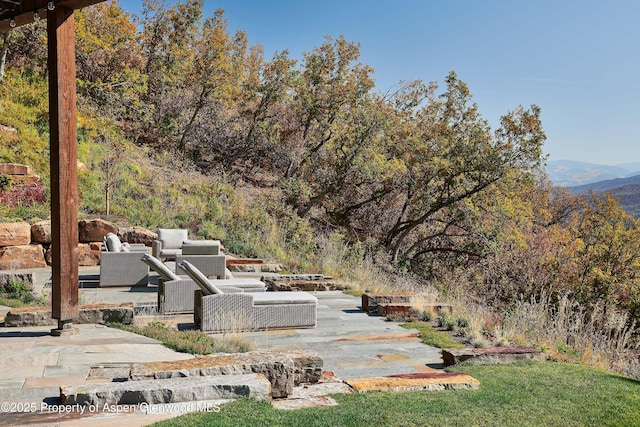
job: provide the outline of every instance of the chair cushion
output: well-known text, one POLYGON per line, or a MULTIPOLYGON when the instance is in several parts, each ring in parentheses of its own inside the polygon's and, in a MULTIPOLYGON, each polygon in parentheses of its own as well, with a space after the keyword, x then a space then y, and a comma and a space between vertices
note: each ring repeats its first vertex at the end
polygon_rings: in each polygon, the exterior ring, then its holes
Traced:
POLYGON ((203 273, 190 263, 187 261, 182 261, 179 265, 187 274, 202 291, 202 295, 220 294, 224 293, 211 282, 203 273))
POLYGON ((219 255, 220 251, 220 241, 216 240, 185 240, 182 245, 182 255, 219 255))
POLYGON ((188 230, 184 229, 158 229, 158 240, 162 240, 162 249, 179 249, 182 247, 183 241, 188 240, 188 230))
POLYGON ((266 284, 260 280, 247 278, 240 278, 238 279, 224 279, 214 280, 213 284, 217 286, 227 286, 234 287, 242 289, 266 289, 266 284))
POLYGON ((182 254, 180 249, 165 249, 163 248, 158 255, 160 259, 161 258, 174 258, 178 255, 182 254))
POLYGON ((105 235, 103 241, 104 246, 106 246, 108 252, 121 252, 122 246, 122 244, 120 240, 116 234, 110 232, 105 235))
POLYGON ((288 304, 313 304, 317 303, 317 298, 314 296, 305 292, 267 292, 263 293, 252 293, 254 305, 265 305, 288 304))
POLYGON ((176 280, 180 279, 178 275, 177 275, 163 263, 158 259, 154 257, 147 253, 142 255, 142 261, 146 263, 151 269, 159 274, 165 281, 176 280))

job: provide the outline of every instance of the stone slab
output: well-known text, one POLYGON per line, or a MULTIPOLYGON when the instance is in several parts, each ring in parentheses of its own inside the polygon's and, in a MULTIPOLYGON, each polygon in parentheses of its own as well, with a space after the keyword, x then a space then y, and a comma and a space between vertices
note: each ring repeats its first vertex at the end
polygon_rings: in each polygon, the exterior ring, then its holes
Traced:
POLYGON ((294 387, 304 382, 317 382, 321 376, 322 370, 322 359, 314 353, 302 351, 254 351, 254 352, 231 354, 214 354, 182 361, 132 364, 129 378, 136 380, 175 378, 197 376, 217 376, 256 373, 262 374, 270 381, 274 398, 286 397, 292 393, 294 387))
MULTIPOLYGON (((102 324, 110 322, 116 322, 124 324, 132 324, 134 315, 134 307, 133 303, 123 303, 121 304, 100 304, 84 305, 80 307, 78 317, 74 323, 85 324, 102 324)), ((52 318, 49 307, 25 307, 11 310, 5 317, 5 327, 57 326, 57 320, 52 318)))
POLYGON ((479 389, 480 385, 479 381, 463 373, 445 373, 426 373, 404 374, 382 377, 360 378, 353 378, 344 381, 357 392, 375 391, 394 392, 419 391, 453 390, 472 389, 479 389))
POLYGON ((100 379, 123 380, 129 380, 130 372, 132 364, 130 363, 112 363, 110 364, 102 364, 90 367, 87 377, 89 379, 100 379))
POLYGON ((25 379, 21 378, 3 379, 5 378, 1 379, 0 380, 0 389, 22 388, 23 385, 25 381, 25 379))
POLYGON ((251 259, 231 258, 227 258, 226 261, 226 265, 227 267, 237 265, 254 265, 263 264, 265 260, 259 259, 251 259))
POLYGON ((54 378, 74 376, 79 376, 87 378, 89 372, 89 368, 85 365, 46 365, 44 369, 43 377, 50 377, 54 378))
POLYGON ((107 384, 90 384, 67 386, 60 387, 60 400, 63 405, 100 405, 137 404, 144 403, 153 404, 187 402, 202 400, 249 398, 260 400, 271 400, 271 383, 261 374, 246 374, 244 375, 212 376, 204 376, 105 383, 107 384))
POLYGON ((0 402, 20 402, 35 401, 39 402, 48 397, 55 397, 59 395, 60 386, 54 386, 56 387, 32 388, 10 389, 0 389, 0 402))
POLYGON ((444 349, 442 353, 445 367, 457 364, 469 364, 488 365, 512 363, 522 361, 543 361, 548 358, 544 352, 531 348, 509 347, 492 347, 488 348, 444 349))
POLYGON ((361 297, 362 309, 367 312, 376 312, 378 304, 407 304, 411 302, 411 298, 416 295, 412 293, 399 293, 395 294, 387 293, 376 293, 364 292, 361 297))
MULTIPOLYGON (((33 175, 33 168, 28 165, 13 163, 0 163, 0 174, 13 175, 33 175)), ((6 133, 17 134, 17 130, 6 126, 1 127, 2 132, 6 133)))

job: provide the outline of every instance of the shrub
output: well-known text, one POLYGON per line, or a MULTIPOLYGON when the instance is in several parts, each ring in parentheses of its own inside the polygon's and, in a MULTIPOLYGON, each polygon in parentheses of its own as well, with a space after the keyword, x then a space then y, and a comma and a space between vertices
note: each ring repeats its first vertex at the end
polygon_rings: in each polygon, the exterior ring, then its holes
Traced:
POLYGON ((35 301, 35 298, 28 284, 16 280, 12 280, 4 287, 3 298, 13 299, 18 301, 23 304, 29 304, 35 301))

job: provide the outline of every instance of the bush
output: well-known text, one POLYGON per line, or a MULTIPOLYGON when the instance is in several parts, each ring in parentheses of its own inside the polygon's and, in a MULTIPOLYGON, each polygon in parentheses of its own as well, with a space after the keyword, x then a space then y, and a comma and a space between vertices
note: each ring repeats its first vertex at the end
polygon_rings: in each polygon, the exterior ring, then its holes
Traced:
POLYGON ((26 283, 14 280, 12 280, 5 286, 3 294, 3 298, 13 299, 18 301, 24 304, 29 304, 35 301, 35 297, 31 291, 30 286, 26 283))

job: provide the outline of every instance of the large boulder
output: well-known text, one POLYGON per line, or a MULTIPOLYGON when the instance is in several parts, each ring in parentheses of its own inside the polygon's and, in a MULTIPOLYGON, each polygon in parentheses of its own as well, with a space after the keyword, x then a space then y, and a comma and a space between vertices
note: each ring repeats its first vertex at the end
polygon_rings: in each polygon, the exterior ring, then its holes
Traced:
POLYGON ((44 256, 44 251, 42 245, 30 245, 9 246, 9 247, 0 248, 0 270, 11 270, 37 268, 42 268, 47 266, 44 256))
POLYGON ((102 243, 100 242, 94 242, 90 243, 78 243, 78 266, 95 266, 99 264, 100 260, 100 254, 102 243))
POLYGON ((39 243, 50 244, 52 240, 51 237, 51 220, 43 220, 31 225, 31 241, 35 243, 39 243))
POLYGON ((29 224, 25 222, 20 222, 16 223, 0 223, 0 246, 30 245, 31 241, 31 228, 29 224))
POLYGON ((101 219, 94 219, 90 220, 83 220, 78 223, 79 243, 102 242, 105 235, 111 232, 116 234, 117 230, 113 224, 101 219))
POLYGON ((157 233, 151 231, 144 228, 135 226, 136 227, 122 227, 118 232, 118 236, 121 241, 130 243, 135 244, 143 244, 150 247, 153 241, 158 239, 157 233))

